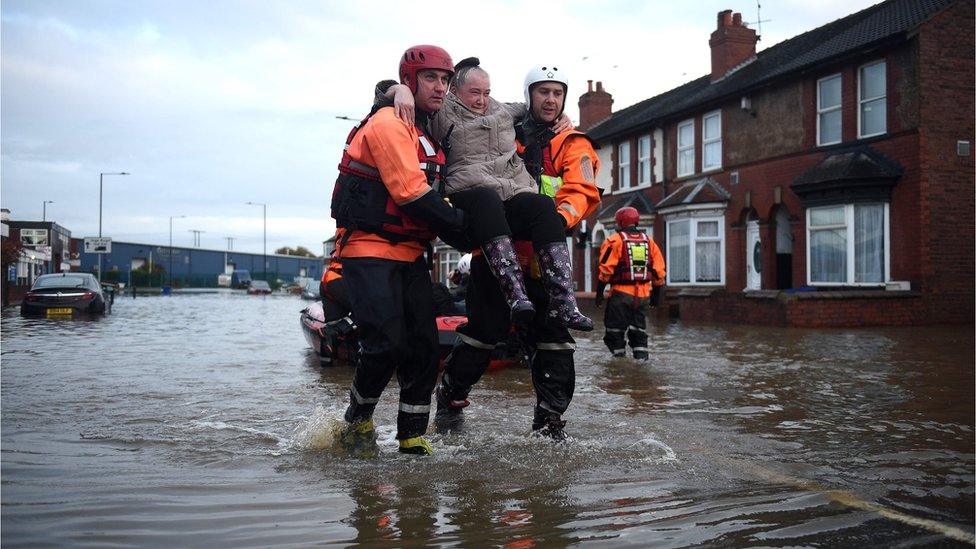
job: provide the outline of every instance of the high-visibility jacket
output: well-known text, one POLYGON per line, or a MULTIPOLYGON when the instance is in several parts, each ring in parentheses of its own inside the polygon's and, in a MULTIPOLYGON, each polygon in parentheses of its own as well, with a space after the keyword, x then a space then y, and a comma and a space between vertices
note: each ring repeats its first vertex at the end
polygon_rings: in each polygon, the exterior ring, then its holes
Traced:
MULTIPOLYGON (((433 235, 422 221, 408 217, 398 208, 419 199, 433 190, 426 173, 420 166, 423 161, 443 166, 444 154, 433 140, 426 137, 420 129, 397 118, 392 107, 378 109, 352 136, 344 152, 344 165, 347 157, 357 169, 358 181, 369 181, 372 174, 380 182, 389 198, 383 206, 387 219, 381 228, 361 228, 352 223, 347 227, 351 231, 338 251, 337 257, 379 257, 392 260, 412 262, 424 252, 433 235), (403 241, 391 235, 399 223, 403 241)), ((333 213, 339 224, 346 224, 343 214, 336 211, 337 205, 333 203, 333 213)))
MULTIPOLYGON (((600 191, 596 184, 596 175, 600 166, 599 159, 592 142, 587 135, 576 130, 567 130, 554 136, 546 146, 542 147, 542 161, 540 166, 527 166, 531 174, 538 172, 536 179, 539 186, 539 193, 553 197, 558 213, 565 219, 567 230, 575 227, 580 221, 594 212, 600 203, 600 191)), ((515 248, 524 267, 529 267, 531 275, 538 278, 538 269, 531 243, 526 241, 518 241, 515 248)), ((526 148, 521 142, 517 142, 517 152, 521 155, 526 154, 526 148)))
POLYGON ((620 292, 642 298, 650 296, 651 286, 661 286, 665 283, 666 268, 663 255, 654 241, 646 237, 635 236, 640 233, 639 228, 632 231, 626 231, 626 236, 618 232, 607 238, 601 246, 598 278, 601 283, 610 283, 612 292, 620 292), (643 261, 648 276, 641 276, 639 281, 629 273, 624 275, 623 270, 630 271, 630 267, 637 263, 639 258, 633 257, 644 251, 643 242, 646 242, 646 255, 643 261), (631 243, 638 245, 633 247, 627 246, 631 243))
MULTIPOLYGON (((596 175, 600 166, 598 156, 589 137, 585 133, 575 130, 567 130, 554 136, 542 150, 542 161, 540 166, 527 166, 531 174, 538 172, 537 181, 540 193, 552 197, 556 204, 557 210, 565 219, 567 228, 572 228, 596 209, 600 201, 600 192, 596 184, 596 175)), ((517 152, 521 155, 525 155, 526 147, 517 141, 517 152)))

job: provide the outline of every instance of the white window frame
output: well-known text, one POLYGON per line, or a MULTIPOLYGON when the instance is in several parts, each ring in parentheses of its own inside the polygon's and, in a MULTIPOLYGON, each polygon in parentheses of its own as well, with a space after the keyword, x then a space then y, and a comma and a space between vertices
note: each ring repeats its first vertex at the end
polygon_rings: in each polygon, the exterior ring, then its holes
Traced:
POLYGON ((664 144, 663 130, 660 128, 655 128, 652 133, 653 137, 652 143, 653 149, 653 155, 654 161, 652 167, 653 176, 652 183, 661 183, 664 179, 664 162, 663 158, 664 154, 663 144, 664 144))
POLYGON ((820 286, 843 287, 849 286, 872 287, 883 287, 890 279, 890 251, 891 243, 890 204, 886 202, 875 202, 863 204, 880 204, 884 206, 884 252, 884 265, 883 282, 855 282, 856 259, 855 255, 856 247, 856 235, 852 234, 855 226, 854 215, 854 203, 836 204, 806 209, 806 276, 807 284, 811 286, 820 286), (828 230, 842 228, 846 231, 846 280, 842 282, 826 282, 812 281, 811 248, 812 233, 816 230, 828 230), (844 216, 845 220, 844 225, 820 226, 815 228, 811 227, 811 216, 813 211, 820 209, 829 209, 841 207, 845 208, 844 216))
POLYGON ((49 229, 29 228, 22 228, 20 231, 20 239, 23 245, 31 247, 42 246, 47 246, 51 245, 50 242, 49 229))
POLYGON ((695 166, 696 162, 695 151, 695 119, 689 119, 679 123, 677 127, 676 144, 677 149, 676 162, 676 171, 677 177, 682 177, 695 174, 695 166), (691 155, 690 171, 684 172, 681 171, 681 159, 682 153, 690 150, 691 155), (691 144, 682 145, 681 138, 681 128, 691 125, 691 144))
POLYGON ((722 166, 722 111, 720 109, 707 113, 702 116, 702 126, 703 130, 702 137, 702 173, 715 170, 720 170, 722 166), (706 158, 705 152, 707 145, 717 143, 719 144, 718 160, 717 164, 705 166, 706 158), (707 128, 706 119, 716 117, 718 121, 718 133, 717 137, 708 138, 705 133, 707 128))
POLYGON ((666 238, 668 254, 667 284, 675 286, 725 286, 726 262, 725 221, 724 217, 684 217, 666 221, 666 238), (689 269, 689 281, 683 281, 677 282, 671 280, 672 272, 671 263, 674 259, 670 256, 672 224, 689 222, 689 269), (719 242, 719 253, 720 277, 719 281, 699 282, 697 280, 695 248, 698 242, 715 242, 719 242), (718 237, 698 237, 697 223, 717 222, 718 230, 718 237))
POLYGON ((857 99, 858 138, 865 138, 887 134, 887 117, 888 107, 886 99, 887 95, 887 75, 886 60, 883 59, 867 63, 858 67, 858 73, 857 78, 858 82, 857 99), (885 114, 884 127, 882 131, 869 134, 862 134, 862 108, 865 103, 875 101, 883 98, 885 105, 885 114), (862 98, 861 95, 863 73, 864 69, 879 64, 883 66, 882 74, 885 80, 883 88, 884 94, 869 98, 862 98))
POLYGON ((631 188, 630 173, 630 140, 628 139, 617 144, 618 175, 617 190, 626 190, 631 188), (623 162, 624 153, 626 150, 626 162, 623 162))
POLYGON ((439 269, 439 282, 443 283, 450 286, 449 279, 451 272, 456 269, 461 256, 459 252, 453 250, 445 249, 440 251, 438 255, 439 269))
POLYGON ((652 182, 652 165, 651 161, 652 155, 652 141, 650 133, 639 137, 637 141, 638 159, 638 164, 637 187, 650 186, 652 182))
POLYGON ((826 146, 841 143, 843 139, 843 117, 841 114, 841 134, 839 139, 835 141, 827 142, 822 141, 821 132, 821 119, 822 115, 837 111, 841 111, 843 103, 843 80, 841 72, 817 80, 816 86, 817 86, 816 108, 817 112, 816 120, 817 146, 826 146), (821 109, 821 83, 837 78, 840 82, 841 88, 840 100, 836 106, 830 107, 825 109, 821 109))

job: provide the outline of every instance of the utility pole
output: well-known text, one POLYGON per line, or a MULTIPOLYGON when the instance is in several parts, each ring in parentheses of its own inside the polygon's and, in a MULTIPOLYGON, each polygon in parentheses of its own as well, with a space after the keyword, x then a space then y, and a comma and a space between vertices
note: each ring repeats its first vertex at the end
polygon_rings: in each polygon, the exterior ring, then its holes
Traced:
POLYGON ((200 234, 205 232, 207 231, 191 229, 188 231, 194 233, 194 247, 200 247, 200 234))
POLYGON ((177 216, 170 216, 169 221, 169 238, 168 261, 168 265, 167 280, 170 286, 172 282, 173 266, 173 244, 172 239, 173 223, 173 219, 181 218, 185 218, 185 215, 181 215, 177 216))
POLYGON ((233 251, 233 242, 235 239, 235 237, 228 236, 224 236, 226 237, 222 237, 227 241, 227 250, 229 251, 233 251))
MULTIPOLYGON (((118 172, 116 173, 100 173, 99 194, 99 237, 102 237, 102 222, 103 200, 103 175, 117 175, 122 176, 131 175, 127 172, 118 172)), ((98 281, 101 282, 102 276, 102 256, 105 255, 101 253, 97 255, 99 259, 98 264, 98 281)))
POLYGON ((267 227, 267 218, 266 214, 267 208, 267 204, 265 203, 247 202, 248 205, 257 205, 262 206, 263 210, 263 262, 262 267, 265 280, 267 280, 267 271, 268 267, 267 262, 267 241, 266 237, 267 233, 266 229, 267 227))

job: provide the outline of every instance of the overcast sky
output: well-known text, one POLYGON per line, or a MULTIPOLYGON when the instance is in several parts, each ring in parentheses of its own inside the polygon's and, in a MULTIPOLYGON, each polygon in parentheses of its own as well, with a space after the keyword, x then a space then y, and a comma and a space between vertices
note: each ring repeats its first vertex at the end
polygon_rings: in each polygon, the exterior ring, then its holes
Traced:
MULTIPOLYGON (((567 113, 578 121, 577 100, 589 79, 602 80, 617 110, 710 72, 709 41, 719 10, 734 9, 756 28, 757 4, 753 1, 497 1, 493 2, 265 1, 85 1, 3 0, 0 96, 0 200, 14 220, 41 220, 43 200, 52 200, 46 215, 79 237, 98 235, 98 173, 128 171, 131 176, 105 176, 102 233, 116 240, 167 244, 170 216, 186 215, 173 223, 173 244, 188 246, 194 241, 190 229, 202 230, 201 246, 225 250, 227 236, 234 237, 234 250, 262 252, 262 208, 244 202, 267 203, 268 248, 302 245, 318 253, 335 226, 329 214, 329 200, 342 145, 352 123, 336 116, 362 117, 370 106, 375 81, 395 77, 399 55, 411 44, 432 43, 445 47, 456 60, 475 54, 492 76, 492 95, 502 100, 522 100, 521 82, 528 67, 537 62, 565 67, 571 79, 567 113)), ((876 3, 871 0, 773 0, 763 3, 760 50, 876 3)))

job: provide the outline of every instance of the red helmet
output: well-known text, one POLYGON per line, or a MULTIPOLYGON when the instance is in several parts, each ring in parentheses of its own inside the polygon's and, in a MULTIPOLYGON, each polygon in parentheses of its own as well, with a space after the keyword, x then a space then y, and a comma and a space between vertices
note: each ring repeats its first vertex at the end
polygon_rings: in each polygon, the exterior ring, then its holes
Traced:
POLYGON ((419 45, 408 48, 404 53, 399 64, 399 71, 400 83, 407 85, 415 94, 417 90, 417 72, 423 70, 434 69, 448 71, 452 77, 454 73, 454 64, 449 54, 443 49, 437 46, 429 45, 419 45))
POLYGON ((636 226, 639 221, 639 213, 635 208, 627 206, 619 209, 615 215, 615 220, 618 230, 636 226))

